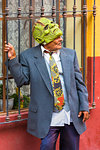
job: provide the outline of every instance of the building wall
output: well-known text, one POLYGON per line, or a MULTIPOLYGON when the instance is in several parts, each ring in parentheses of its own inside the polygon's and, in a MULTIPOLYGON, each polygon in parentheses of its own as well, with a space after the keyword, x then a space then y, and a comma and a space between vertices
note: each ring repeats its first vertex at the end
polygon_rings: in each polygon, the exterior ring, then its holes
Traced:
MULTIPOLYGON (((86 132, 83 133, 80 138, 80 150, 99 150, 100 148, 100 104, 100 78, 99 80, 100 72, 100 46, 99 42, 100 28, 100 11, 99 13, 100 5, 100 1, 98 0, 96 0, 97 11, 96 20, 96 47, 95 70, 95 98, 96 108, 92 110, 90 110, 90 118, 87 122, 87 128, 86 132)), ((27 133, 27 121, 21 121, 23 122, 9 123, 11 124, 0 125, 0 150, 7 150, 5 149, 12 150, 28 150, 30 149, 39 150, 40 144, 40 140, 35 137, 34 137, 27 133)), ((89 101, 92 105, 93 99, 93 17, 92 13, 88 13, 87 18, 87 38, 86 42, 87 48, 86 46, 87 51, 86 55, 87 59, 87 86, 89 94, 89 101)), ((87 0, 87 8, 88 10, 92 10, 94 0, 87 0)), ((3 117, 0 116, 0 122, 5 121, 5 116, 3 117)), ((16 119, 16 115, 12 115, 13 116, 9 119, 13 120, 16 119)), ((24 114, 23 112, 22 117, 25 118, 26 118, 28 113, 24 114)), ((57 150, 59 150, 59 145, 57 141, 57 150)))
MULTIPOLYGON (((30 150, 28 149, 39 150, 40 148, 40 143, 41 143, 40 139, 37 138, 27 133, 27 121, 22 121, 20 122, 19 122, 7 124, 0 125, 0 150, 30 150)), ((88 120, 86 124, 87 124, 87 129, 80 137, 80 150, 100 150, 100 123, 99 114, 100 106, 99 101, 96 101, 97 107, 96 105, 96 109, 91 111, 91 115, 89 120, 88 120)), ((29 113, 23 113, 22 115, 22 119, 26 118, 28 114, 29 113)), ((11 120, 15 120, 17 116, 17 115, 13 114, 15 115, 11 115, 11 120)), ((5 117, 0 117, 0 122, 4 121, 5 119, 5 117)), ((56 150, 59 150, 59 144, 57 140, 57 143, 56 150)))
POLYGON ((88 120, 86 124, 87 126, 87 130, 81 135, 80 140, 80 150, 100 150, 100 116, 99 118, 100 110, 100 101, 96 100, 96 109, 90 111, 90 119, 88 120))
MULTIPOLYGON (((96 26, 95 33, 95 72, 93 75, 93 50, 94 44, 93 46, 94 30, 94 18, 92 13, 88 13, 87 18, 87 38, 86 43, 87 47, 87 85, 89 96, 89 101, 91 106, 93 102, 93 77, 95 74, 95 100, 96 108, 91 110, 90 111, 90 118, 87 122, 87 130, 81 137, 80 145, 81 149, 82 150, 99 150, 100 148, 100 135, 99 137, 100 131, 100 119, 99 115, 100 107, 100 43, 100 37, 99 39, 100 33, 100 11, 99 13, 100 5, 100 1, 98 0, 96 0, 96 13, 95 28, 96 26)), ((94 0, 87 0, 87 8, 88 10, 92 10, 93 8, 94 0)))
MULTIPOLYGON (((93 99, 93 52, 94 48, 93 50, 94 45, 93 41, 94 35, 94 18, 92 14, 93 13, 88 13, 87 18, 87 41, 86 39, 87 45, 86 43, 87 47, 87 84, 89 95, 89 101, 91 102, 93 99)), ((95 27, 96 25, 95 32, 95 75, 94 73, 95 77, 95 99, 98 100, 100 99, 100 87, 99 89, 100 83, 100 78, 99 80, 100 72, 100 64, 99 66, 100 62, 100 46, 99 42, 100 38, 99 35, 100 37, 100 15, 99 11, 100 5, 100 1, 98 0, 96 0, 96 8, 97 6, 96 14, 95 27)), ((92 1, 87 1, 87 4, 88 10, 92 10, 93 8, 93 6, 94 0, 90 0, 92 1)))

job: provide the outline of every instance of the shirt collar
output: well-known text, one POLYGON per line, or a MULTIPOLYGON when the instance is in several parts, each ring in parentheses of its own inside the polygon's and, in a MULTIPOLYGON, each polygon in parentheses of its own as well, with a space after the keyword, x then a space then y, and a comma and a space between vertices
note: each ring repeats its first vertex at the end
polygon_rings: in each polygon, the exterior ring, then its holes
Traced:
MULTIPOLYGON (((42 56, 44 56, 44 50, 45 52, 45 50, 49 52, 47 49, 46 49, 41 45, 42 56)), ((59 56, 60 54, 60 50, 58 50, 53 53, 56 54, 59 56)), ((45 53, 45 54, 49 54, 47 53, 45 53)))

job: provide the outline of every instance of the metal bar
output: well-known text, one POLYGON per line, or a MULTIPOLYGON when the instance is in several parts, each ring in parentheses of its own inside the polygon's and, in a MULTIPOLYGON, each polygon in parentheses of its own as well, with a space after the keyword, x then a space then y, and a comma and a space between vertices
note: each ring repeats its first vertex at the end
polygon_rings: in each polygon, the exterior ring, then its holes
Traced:
POLYGON ((8 7, 8 0, 6 0, 6 7, 8 7))
POLYGON ((30 47, 32 47, 32 20, 34 16, 33 15, 33 9, 32 4, 32 0, 30 0, 30 5, 29 12, 30 24, 30 47))
POLYGON ((76 16, 76 0, 74 0, 73 12, 74 20, 74 38, 73 45, 73 49, 75 49, 75 28, 76 16))
MULTIPOLYGON (((6 59, 6 56, 3 50, 2 57, 2 74, 3 78, 1 77, 2 78, 3 86, 3 110, 5 113, 6 109, 6 89, 5 91, 6 87, 6 79, 5 81, 6 73, 6 67, 4 63, 6 59)), ((3 16, 2 27, 2 36, 3 34, 2 39, 3 42, 2 43, 2 47, 3 49, 5 45, 4 41, 6 40, 6 29, 5 31, 6 27, 5 20, 5 16, 3 16)), ((2 1, 2 12, 5 12, 5 9, 6 1, 2 1)))
POLYGON ((94 1, 94 7, 95 5, 95 0, 94 1))
POLYGON ((30 6, 32 6, 32 0, 30 0, 30 6))
POLYGON ((44 2, 43 0, 42 0, 41 11, 41 17, 44 17, 44 12, 45 8, 44 10, 44 4, 43 6, 44 2))
MULTIPOLYGON (((18 59, 20 63, 20 24, 21 14, 20 1, 21 0, 18 0, 18 17, 17 15, 18 19, 18 59)), ((18 88, 18 119, 21 119, 20 108, 20 88, 18 88)))
MULTIPOLYGON (((6 121, 9 121, 9 117, 8 108, 8 52, 6 55, 7 64, 7 68, 5 69, 7 69, 6 76, 7 77, 6 84, 7 84, 6 87, 6 101, 7 99, 6 108, 7 113, 6 116, 6 121)), ((9 13, 8 4, 8 0, 6 0, 6 9, 5 7, 6 15, 6 42, 8 45, 8 11, 9 13)))
MULTIPOLYGON (((8 107, 8 53, 6 54, 7 66, 7 71, 6 75, 7 79, 6 84, 7 82, 6 89, 6 95, 7 105, 6 103, 7 107, 6 109, 7 111, 7 115, 6 120, 9 120, 8 107)), ((8 21, 6 19, 6 41, 8 45, 8 21)))
POLYGON ((18 59, 20 63, 20 19, 18 19, 18 59))
POLYGON ((93 28, 94 32, 93 43, 93 101, 92 106, 94 109, 96 105, 95 102, 95 21, 96 11, 95 0, 94 1, 93 11, 94 21, 94 26, 93 28))
POLYGON ((76 21, 74 16, 74 40, 73 45, 73 49, 75 49, 75 23, 76 21))
POLYGON ((30 47, 32 47, 32 19, 30 19, 30 47))
POLYGON ((33 9, 32 4, 32 0, 30 0, 30 5, 29 12, 30 24, 30 47, 32 47, 32 23, 33 13, 32 15, 33 9))
POLYGON ((54 0, 53 1, 53 7, 55 4, 54 0))
POLYGON ((84 44, 83 53, 83 79, 85 83, 85 65, 86 67, 85 60, 86 53, 85 48, 86 43, 85 40, 85 35, 86 37, 85 32, 85 16, 83 17, 84 19, 84 41, 83 39, 84 44))
MULTIPOLYGON (((9 17, 9 20, 18 20, 18 18, 16 17, 9 17)), ((25 17, 21 17, 21 20, 27 20, 25 19, 29 20, 29 16, 25 17)), ((73 14, 66 14, 66 18, 69 17, 73 17, 73 14)), ((82 17, 82 14, 76 14, 76 17, 82 17)), ((36 19, 41 17, 39 16, 35 16, 31 19, 35 19, 34 18, 36 19)), ((63 15, 61 14, 58 16, 61 18, 63 18, 63 15)), ((51 15, 47 15, 47 18, 51 18, 51 15)))
POLYGON ((84 5, 86 5, 86 0, 84 0, 84 5))
POLYGON ((55 8, 56 10, 54 0, 52 2, 52 17, 54 22, 56 20, 54 18, 56 17, 55 8))
POLYGON ((63 3, 64 7, 63 8, 63 46, 66 47, 66 0, 64 0, 63 3))
POLYGON ((76 0, 74 0, 74 5, 76 5, 76 0))
POLYGON ((20 0, 18 0, 18 7, 20 7, 20 0))
POLYGON ((42 7, 44 4, 43 0, 42 1, 42 7))
POLYGON ((63 46, 66 47, 66 18, 63 18, 63 46))
POLYGON ((28 120, 28 118, 23 119, 17 120, 5 122, 0 122, 0 125, 12 123, 23 121, 28 120))
POLYGON ((94 17, 94 36, 93 43, 94 41, 93 45, 94 43, 93 52, 93 103, 95 100, 95 15, 94 17))
POLYGON ((20 88, 18 88, 18 119, 21 119, 20 106, 20 88))
POLYGON ((87 9, 86 5, 86 1, 84 0, 83 11, 84 9, 83 14, 83 29, 84 27, 83 32, 84 35, 83 40, 83 46, 84 44, 83 49, 83 80, 85 83, 85 75, 86 61, 86 57, 85 59, 86 55, 86 13, 87 15, 86 11, 87 9))
POLYGON ((60 0, 56 0, 56 23, 60 25, 59 16, 60 16, 59 12, 60 8, 60 0))
MULTIPOLYGON (((76 13, 80 13, 84 12, 84 10, 77 10, 76 13)), ((58 13, 63 13, 63 11, 61 10, 59 10, 54 12, 58 13)), ((18 13, 16 12, 12 12, 14 13, 9 13, 9 15, 17 14, 18 16, 18 13)), ((73 11, 69 10, 71 11, 64 11, 67 13, 73 13, 73 11)), ((93 10, 86 10, 86 12, 93 12, 93 10)), ((26 13, 22 12, 21 14, 29 14, 29 12, 24 12, 26 13)), ((40 12, 33 12, 33 14, 40 14, 40 12)), ((46 12, 46 11, 43 13, 52 13, 52 11, 46 12)), ((6 15, 6 13, 0 13, 0 15, 6 15)), ((12 18, 13 18, 13 17, 12 16, 12 18)))

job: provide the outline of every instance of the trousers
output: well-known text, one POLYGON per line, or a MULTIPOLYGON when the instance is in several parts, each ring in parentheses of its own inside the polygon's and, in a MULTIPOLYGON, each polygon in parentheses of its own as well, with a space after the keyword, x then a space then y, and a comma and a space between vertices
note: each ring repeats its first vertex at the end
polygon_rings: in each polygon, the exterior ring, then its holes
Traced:
POLYGON ((79 142, 80 136, 76 130, 72 122, 70 125, 65 124, 65 126, 57 127, 50 127, 50 129, 46 137, 42 139, 41 140, 40 150, 56 150, 56 143, 58 136, 60 136, 59 143, 59 150, 79 150, 79 142))

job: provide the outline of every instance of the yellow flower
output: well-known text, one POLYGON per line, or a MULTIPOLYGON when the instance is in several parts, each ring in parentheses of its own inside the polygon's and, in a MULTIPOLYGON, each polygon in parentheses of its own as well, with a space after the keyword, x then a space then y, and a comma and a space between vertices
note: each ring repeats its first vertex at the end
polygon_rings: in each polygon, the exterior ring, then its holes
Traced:
MULTIPOLYGON (((23 96, 21 92, 21 89, 20 91, 20 98, 23 98, 23 96)), ((16 93, 18 96, 18 88, 16 88, 16 93)))

